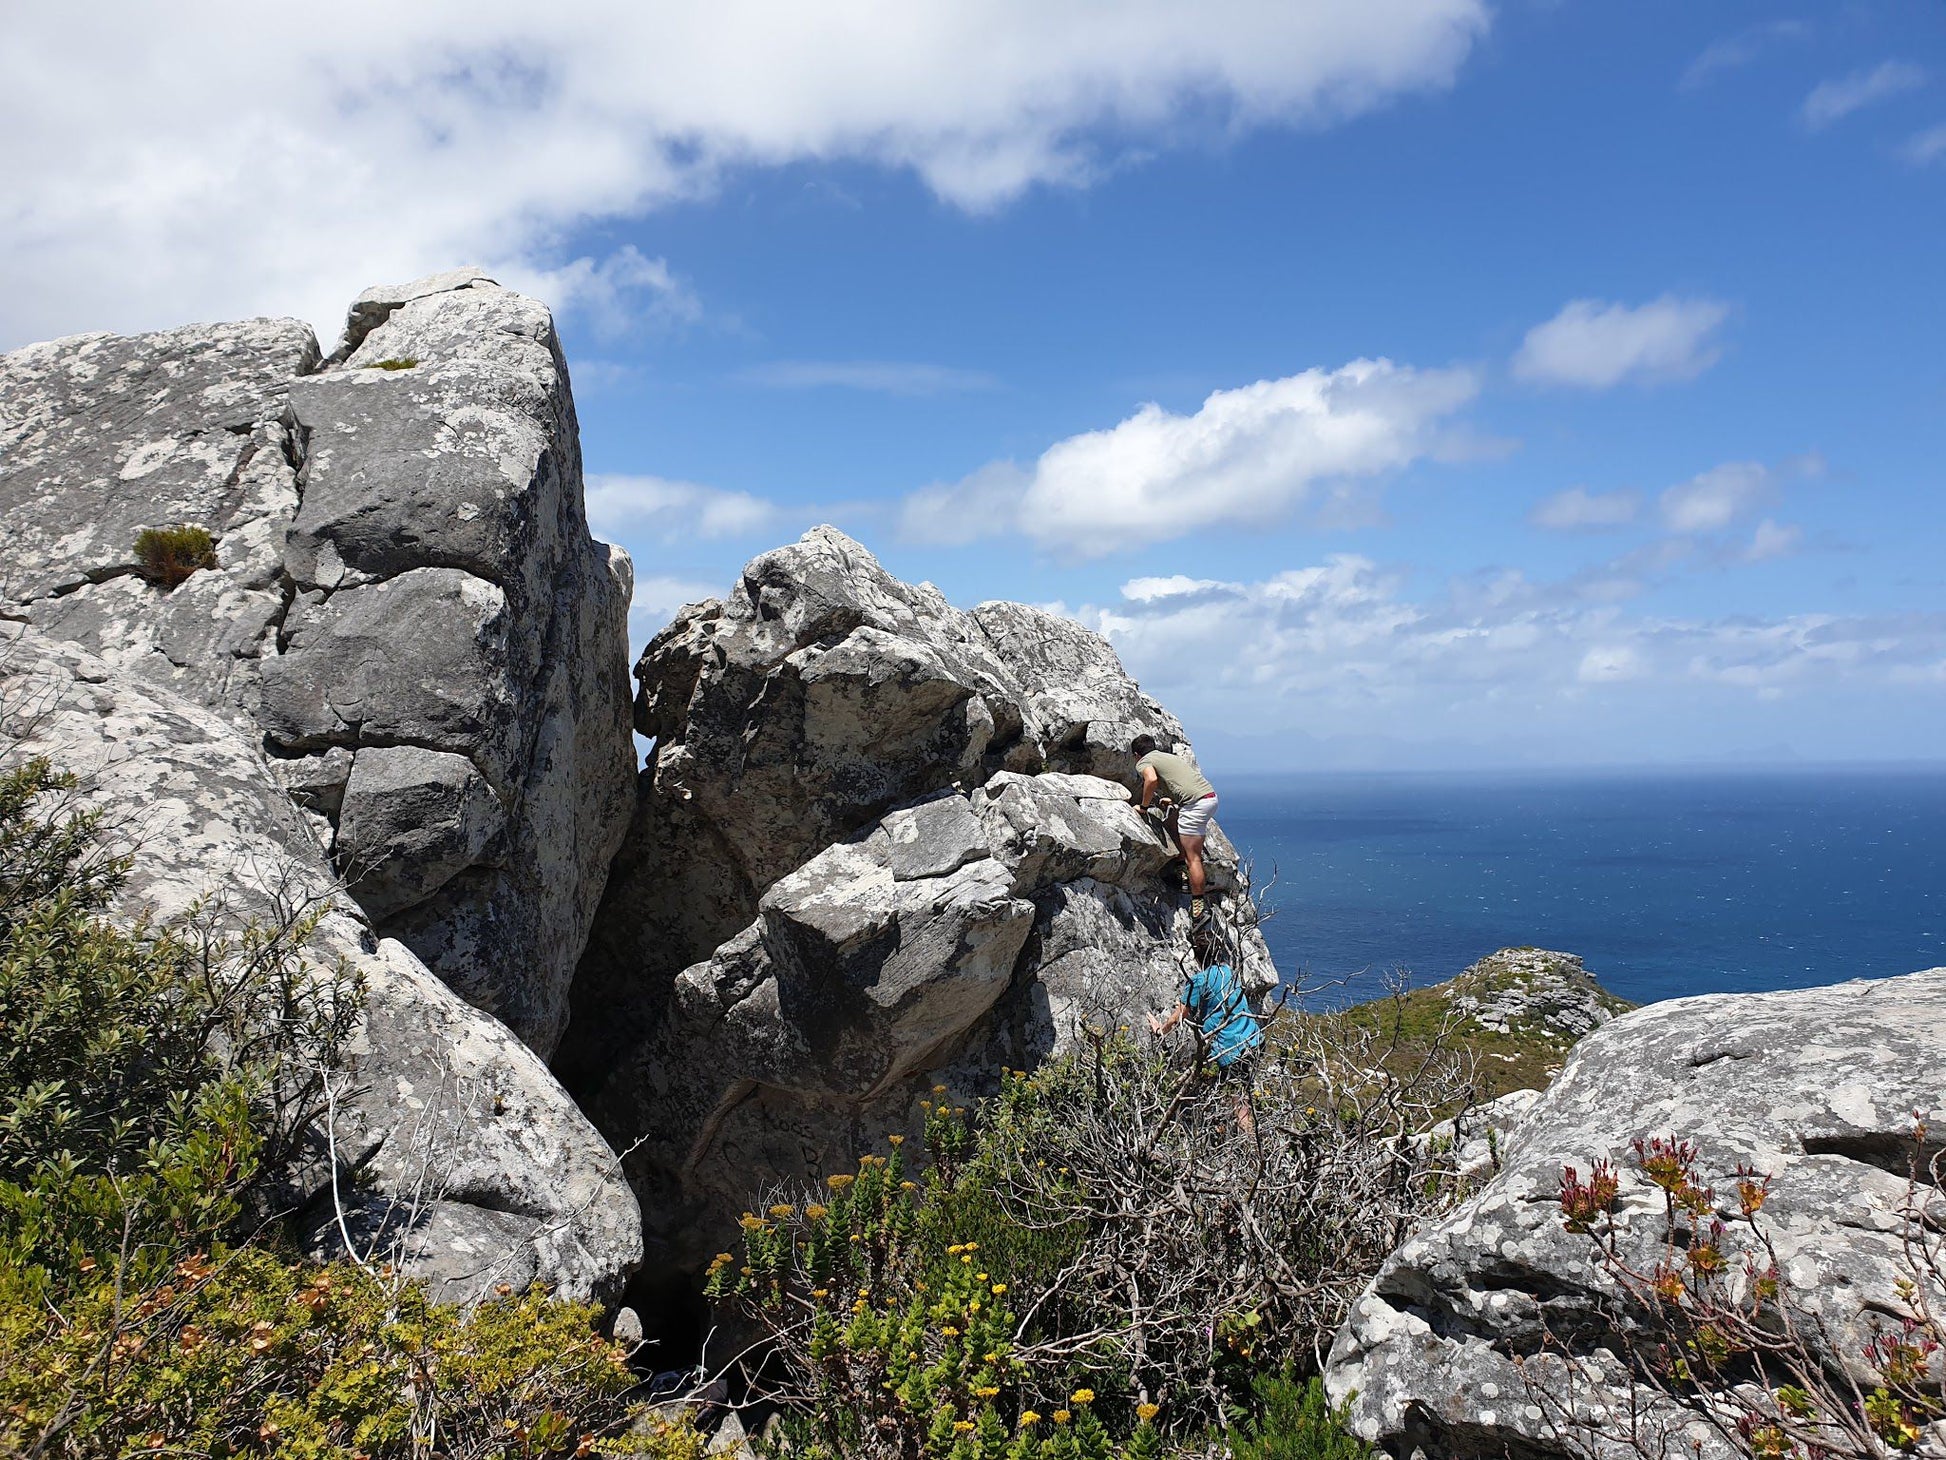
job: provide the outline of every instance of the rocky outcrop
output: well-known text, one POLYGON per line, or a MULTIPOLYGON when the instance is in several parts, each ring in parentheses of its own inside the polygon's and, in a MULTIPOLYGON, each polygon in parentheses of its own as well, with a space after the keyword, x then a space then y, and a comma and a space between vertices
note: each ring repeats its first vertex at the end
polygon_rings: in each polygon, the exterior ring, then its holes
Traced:
POLYGON ((629 813, 633 766, 626 673, 627 557, 590 539, 584 519, 577 429, 565 366, 548 310, 468 269, 368 292, 353 306, 342 348, 324 365, 307 326, 264 319, 126 338, 94 334, 32 347, 0 359, 0 500, 14 533, 0 557, 6 612, 259 729, 289 792, 307 809, 364 908, 454 988, 546 1055, 566 1022, 567 990, 629 813), (199 524, 216 538, 218 563, 169 592, 140 575, 131 546, 143 526, 199 524))
POLYGON ((323 911, 304 954, 319 974, 342 961, 367 983, 365 1008, 326 1139, 292 1177, 299 1234, 320 1252, 341 1250, 346 1232, 359 1244, 396 1237, 408 1270, 428 1277, 443 1296, 470 1299, 499 1282, 543 1281, 568 1296, 612 1298, 641 1257, 640 1213, 613 1154, 533 1052, 495 1020, 460 1000, 402 942, 381 936, 346 895, 306 819, 293 807, 257 745, 235 723, 127 668, 117 669, 78 647, 11 624, 0 626, 0 725, 12 757, 42 755, 77 776, 133 862, 120 911, 176 920, 200 903, 220 929, 279 917, 292 906, 323 911))
POLYGON ((1571 1043, 1633 1006, 1604 989, 1587 971, 1579 955, 1527 947, 1503 949, 1476 962, 1442 988, 1452 1011, 1469 1025, 1494 1033, 1534 1035, 1551 1041, 1571 1043))
POLYGON ((1577 1452, 1552 1432, 1548 1410, 1529 1389, 1519 1362, 1540 1352, 1545 1334, 1604 1377, 1590 1397, 1614 1415, 1627 1414, 1630 1397, 1616 1354, 1627 1352, 1631 1322, 1591 1257, 1588 1239, 1565 1231, 1557 1201, 1563 1167, 1611 1160, 1622 1174, 1617 1221, 1623 1255, 1647 1271, 1657 1257, 1665 1198, 1632 1165, 1633 1140, 1670 1134, 1696 1143, 1705 1180, 1720 1177, 1718 1202, 1735 1224, 1734 1172, 1741 1161, 1775 1178, 1763 1211, 1787 1292, 1817 1320, 1803 1326, 1823 1367, 1863 1377, 1861 1353, 1876 1321, 1898 1309, 1908 1162, 1914 1111, 1937 1111, 1946 1099, 1946 968, 1903 977, 1768 994, 1690 998, 1651 1006, 1606 1023, 1577 1044, 1561 1075, 1500 1144, 1501 1173, 1446 1219, 1414 1236, 1390 1258, 1341 1330, 1330 1356, 1326 1382, 1335 1400, 1351 1402, 1353 1428, 1400 1457, 1566 1456, 1577 1452))
MULTIPOLYGON (((983 1092, 1003 1066, 1030 1067, 1064 1042, 1085 1007, 1123 1018, 1171 998, 1188 961, 1185 902, 1158 881, 1168 853, 1128 802, 1129 740, 1142 730, 1180 744, 1182 727, 1126 677, 1108 644, 1075 625, 1022 605, 990 604, 962 613, 930 587, 899 583, 854 541, 824 527, 750 564, 729 599, 692 606, 650 644, 638 664, 637 730, 657 745, 575 992, 575 1014, 556 1067, 619 1148, 671 1259, 692 1263, 767 1183, 810 1175, 887 1133, 911 1128, 919 1094, 940 1082, 961 1098, 983 1092)), ((1231 898, 1229 935, 1252 970, 1275 980, 1244 898, 1231 898)), ((1235 852, 1213 836, 1213 886, 1236 887, 1235 852)))

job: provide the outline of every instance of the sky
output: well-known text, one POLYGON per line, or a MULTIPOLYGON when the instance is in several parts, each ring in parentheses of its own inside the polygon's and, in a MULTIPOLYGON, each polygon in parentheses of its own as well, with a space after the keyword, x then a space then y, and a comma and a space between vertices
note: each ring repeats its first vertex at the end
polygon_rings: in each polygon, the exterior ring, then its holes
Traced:
POLYGON ((1545 0, 1207 0, 1207 4, 718 0, 700 3, 143 4, 7 6, 1 62, 0 349, 66 334, 278 313, 311 320, 328 343, 360 289, 469 263, 554 305, 573 374, 594 528, 634 554, 638 645, 684 601, 725 593, 747 558, 828 521, 961 605, 1008 597, 1050 606, 1103 632, 1218 771, 1940 760, 1946 747, 1946 4, 1545 0))

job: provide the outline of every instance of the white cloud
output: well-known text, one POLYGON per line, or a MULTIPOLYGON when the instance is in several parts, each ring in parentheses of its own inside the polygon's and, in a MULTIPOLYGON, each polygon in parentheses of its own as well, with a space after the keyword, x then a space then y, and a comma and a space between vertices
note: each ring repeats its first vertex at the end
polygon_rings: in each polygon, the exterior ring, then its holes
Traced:
POLYGON ((1759 562, 1787 556, 1796 551, 1802 543, 1803 529, 1797 524, 1781 524, 1767 517, 1757 525, 1751 542, 1742 554, 1746 561, 1759 562))
POLYGON ((1901 156, 1913 166, 1926 166, 1946 156, 1946 123, 1922 131, 1909 138, 1900 150, 1901 156))
POLYGON ((506 281, 549 300, 558 308, 578 309, 590 320, 599 335, 612 338, 637 329, 695 322, 703 314, 699 298, 673 274, 665 259, 650 259, 630 244, 600 261, 584 257, 530 278, 518 277, 506 281))
POLYGON ((1720 72, 1742 67, 1756 60, 1765 50, 1778 43, 1805 39, 1810 35, 1810 27, 1802 21, 1786 19, 1755 24, 1713 43, 1702 51, 1685 70, 1680 85, 1685 90, 1696 89, 1720 72))
POLYGON ((1305 505, 1326 505, 1353 486, 1404 467, 1435 452, 1443 423, 1477 394, 1478 378, 1468 369, 1417 370, 1382 360, 1357 360, 1335 371, 1315 370, 1211 394, 1196 413, 1182 416, 1149 402, 1113 428, 1080 434, 1054 444, 1029 468, 994 462, 955 484, 927 488, 909 497, 903 515, 904 532, 923 541, 961 541, 1005 531, 1019 532, 1044 547, 1072 557, 1094 557, 1211 528, 1272 522, 1305 505))
POLYGON ((1821 83, 1808 94, 1800 108, 1800 116, 1805 126, 1813 130, 1822 129, 1863 108, 1925 85, 1927 77, 1923 68, 1908 62, 1888 60, 1871 69, 1854 72, 1844 77, 1821 83))
POLYGON ((1690 753, 1707 753, 1735 706, 1843 687, 1852 696, 1903 685, 1936 689, 1946 646, 1946 613, 1846 617, 1820 613, 1692 618, 1626 612, 1616 604, 1585 600, 1572 583, 1535 583, 1518 573, 1498 573, 1415 598, 1404 577, 1363 556, 1343 555, 1247 584, 1186 581, 1186 591, 1155 592, 1154 580, 1130 582, 1117 603, 1077 608, 1072 616, 1107 635, 1144 688, 1188 715, 1190 732, 1298 733, 1367 741, 1474 739, 1516 758, 1527 752, 1580 761, 1639 755, 1629 738, 1648 726, 1690 753))
POLYGON ((293 313, 331 327, 359 288, 475 260, 510 281, 560 268, 559 241, 574 229, 708 193, 732 169, 845 159, 912 171, 953 206, 992 209, 1036 184, 1079 185, 1148 150, 1268 126, 1325 127, 1410 93, 1448 86, 1489 24, 1488 0, 1228 0, 1051 5, 1034 0, 851 0, 839 7, 768 0, 587 0, 543 6, 506 0, 339 1, 326 7, 186 0, 166 5, 9 7, 0 59, 0 144, 8 158, 7 225, 0 237, 0 343, 99 327, 127 329, 262 312, 293 313))
POLYGON ((1705 298, 1687 299, 1666 295, 1637 307, 1591 299, 1573 300, 1551 319, 1529 330, 1511 365, 1516 377, 1539 383, 1606 389, 1631 378, 1641 381, 1690 379, 1717 361, 1721 351, 1712 338, 1730 314, 1727 304, 1705 298))
POLYGON ((988 373, 917 362, 875 361, 779 361, 756 365, 739 373, 739 378, 754 384, 791 389, 838 387, 902 396, 923 396, 994 389, 1000 383, 988 373))
POLYGON ((1774 475, 1759 462, 1734 462, 1718 466, 1664 491, 1658 501, 1665 526, 1675 533, 1702 533, 1722 530, 1769 497, 1774 487, 1774 475))
POLYGON ((602 537, 638 539, 649 536, 667 542, 746 535, 765 529, 776 521, 781 510, 774 504, 746 493, 647 475, 591 474, 586 481, 587 511, 591 527, 602 537))
POLYGON ((1639 494, 1628 489, 1605 493, 1591 493, 1585 487, 1576 486, 1554 494, 1537 504, 1528 518, 1536 526, 1557 531, 1599 530, 1627 525, 1636 519, 1641 503, 1639 494))

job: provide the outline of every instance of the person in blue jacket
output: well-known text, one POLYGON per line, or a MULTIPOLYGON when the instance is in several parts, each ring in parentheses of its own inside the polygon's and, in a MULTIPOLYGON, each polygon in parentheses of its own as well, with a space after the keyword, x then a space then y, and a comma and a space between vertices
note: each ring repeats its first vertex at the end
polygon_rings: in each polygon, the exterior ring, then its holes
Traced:
POLYGON ((1165 1036, 1187 1017, 1197 1020, 1202 1056, 1216 1065, 1220 1081, 1237 1086, 1239 1124, 1247 1134, 1255 1129, 1250 1111, 1254 1069, 1265 1038, 1259 1020, 1251 1010, 1241 976, 1223 957, 1218 940, 1206 929, 1191 933, 1191 946, 1199 969, 1188 980, 1177 1005, 1166 1019, 1148 1016, 1152 1034, 1165 1036))

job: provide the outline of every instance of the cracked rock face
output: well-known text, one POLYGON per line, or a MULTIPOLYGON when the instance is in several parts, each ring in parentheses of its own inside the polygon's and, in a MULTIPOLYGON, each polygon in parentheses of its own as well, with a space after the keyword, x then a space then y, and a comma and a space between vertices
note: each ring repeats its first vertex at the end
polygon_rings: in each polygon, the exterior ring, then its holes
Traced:
MULTIPOLYGON (((368 982, 367 1001, 333 1124, 344 1227, 361 1244, 404 1204, 416 1213, 404 1236, 406 1266, 447 1298, 475 1299, 499 1282, 540 1280, 564 1295, 612 1299, 641 1257, 640 1213, 613 1154, 535 1054, 497 1021, 462 1001, 401 942, 378 936, 363 911, 340 891, 324 851, 251 737, 232 721, 137 674, 16 624, 0 624, 0 725, 18 756, 42 755, 78 776, 134 860, 118 911, 172 919, 215 894, 222 927, 275 916, 277 901, 321 901, 325 911, 305 954, 316 969, 344 960, 368 982)), ((326 1142, 294 1177, 299 1231, 320 1254, 343 1249, 326 1142)), ((414 787, 437 780, 436 768, 401 776, 414 787)))
POLYGON ((1598 1400, 1623 1413, 1629 1396, 1611 1355, 1625 1346, 1587 1238, 1565 1232, 1557 1203, 1562 1167, 1610 1159, 1622 1175, 1618 1223, 1624 1255, 1646 1271, 1658 1257, 1664 1196, 1633 1167, 1632 1140, 1671 1133, 1700 1147, 1699 1172, 1735 1209, 1734 1172, 1741 1161, 1775 1177, 1764 1212, 1786 1287, 1824 1327, 1813 1343, 1828 1366, 1856 1374, 1875 1308, 1897 1301, 1908 1152, 1913 1110, 1938 1111, 1946 1097, 1946 968, 1901 977, 1766 994, 1709 996, 1661 1003, 1614 1019, 1580 1040, 1558 1079, 1501 1141, 1501 1173, 1463 1206, 1398 1249, 1354 1307, 1332 1350, 1325 1378, 1335 1402, 1351 1401, 1353 1429, 1400 1457, 1566 1456, 1575 1453, 1553 1436, 1515 1361, 1536 1354, 1547 1331, 1605 1374, 1598 1400))
MULTIPOLYGON (((638 666, 637 730, 657 741, 631 829, 575 986, 575 1015, 555 1067, 628 1160, 663 1261, 694 1267, 768 1184, 818 1175, 892 1132, 917 1133, 918 1100, 938 1082, 962 1099, 991 1091, 1002 1067, 1030 1067, 1064 1044, 1085 1012, 1120 1023, 1172 1001, 1188 962, 1186 900, 1160 883, 1166 851, 1129 802, 1127 742, 1143 730, 1180 744, 1181 726, 1128 679, 1106 641, 1033 608, 1000 603, 961 613, 930 587, 899 583, 854 541, 824 527, 751 563, 728 600, 691 606, 647 648, 638 666)), ((1241 898, 1231 934, 1252 969, 1275 981, 1267 953, 1241 898)), ((1210 839, 1213 887, 1236 884, 1235 852, 1219 833, 1210 839)))
POLYGON ((387 936, 397 937, 473 1004, 493 1012, 545 1056, 565 1023, 568 987, 629 813, 633 768, 626 669, 627 558, 587 534, 577 430, 566 370, 547 310, 470 269, 367 291, 352 307, 343 347, 324 363, 306 325, 266 319, 131 337, 79 336, 0 357, 0 498, 12 533, 0 556, 5 611, 260 729, 282 778, 387 936), (208 528, 220 562, 167 592, 136 574, 131 545, 141 527, 182 524, 208 528), (401 773, 399 755, 413 750, 446 758, 436 776, 401 773))

